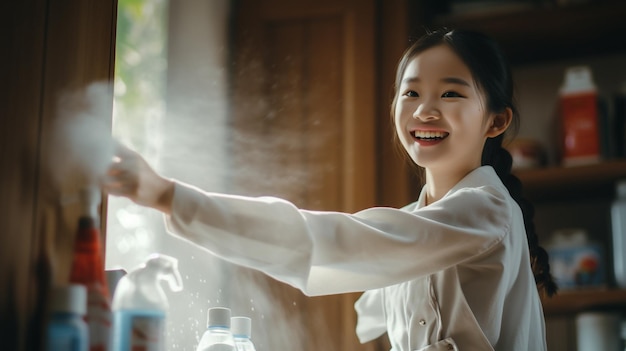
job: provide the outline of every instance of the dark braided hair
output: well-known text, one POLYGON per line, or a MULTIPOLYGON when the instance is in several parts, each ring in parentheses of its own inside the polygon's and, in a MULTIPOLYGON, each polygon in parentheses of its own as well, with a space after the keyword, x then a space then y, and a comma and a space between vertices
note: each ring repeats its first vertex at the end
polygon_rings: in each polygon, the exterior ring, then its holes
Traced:
MULTIPOLYGON (((505 58, 497 43, 486 35, 475 31, 443 29, 429 32, 408 48, 399 63, 396 76, 396 89, 398 88, 405 70, 410 61, 418 54, 432 47, 443 44, 448 45, 462 60, 468 67, 478 87, 486 95, 487 110, 496 113, 504 112, 507 108, 511 109, 513 117, 510 128, 515 133, 519 127, 519 114, 514 102, 514 89, 511 71, 505 58)), ((556 293, 557 286, 551 274, 547 252, 539 244, 534 224, 534 206, 522 196, 522 185, 519 179, 511 173, 512 158, 509 152, 503 147, 505 132, 495 137, 487 139, 483 148, 481 165, 488 165, 492 166, 512 197, 522 209, 529 248, 532 269, 538 289, 541 293, 550 297, 556 293)), ((394 94, 391 110, 393 116, 398 94, 394 94)))

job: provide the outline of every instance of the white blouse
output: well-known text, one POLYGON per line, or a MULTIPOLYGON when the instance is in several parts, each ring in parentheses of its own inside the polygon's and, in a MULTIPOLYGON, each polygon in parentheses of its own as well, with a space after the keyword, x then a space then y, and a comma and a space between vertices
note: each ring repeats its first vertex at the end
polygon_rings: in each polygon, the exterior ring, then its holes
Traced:
POLYGON ((544 316, 530 265, 528 246, 521 211, 491 167, 483 166, 470 173, 437 202, 424 207, 425 193, 421 194, 418 201, 400 210, 380 207, 367 209, 353 214, 303 210, 284 200, 271 197, 254 198, 205 192, 181 183, 176 183, 171 216, 167 220, 170 231, 233 263, 262 271, 276 279, 298 288, 309 296, 366 291, 355 305, 359 316, 357 334, 363 343, 387 333, 394 351, 439 350, 525 350, 540 351, 546 349, 544 316))

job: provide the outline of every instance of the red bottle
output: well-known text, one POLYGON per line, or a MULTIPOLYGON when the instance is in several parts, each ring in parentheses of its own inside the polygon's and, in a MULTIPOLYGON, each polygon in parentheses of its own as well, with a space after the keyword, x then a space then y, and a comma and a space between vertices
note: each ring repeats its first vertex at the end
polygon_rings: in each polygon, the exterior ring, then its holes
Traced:
POLYGON ((70 278, 70 282, 85 285, 87 289, 87 312, 85 319, 89 328, 89 351, 108 351, 111 338, 112 323, 111 300, 104 268, 104 252, 102 246, 98 219, 97 208, 99 201, 99 192, 94 189, 84 189, 81 193, 81 200, 84 213, 80 216, 75 240, 74 255, 70 278))
POLYGON ((599 118, 597 88, 593 80, 591 69, 587 66, 575 66, 567 69, 564 82, 560 90, 560 114, 563 137, 562 142, 563 151, 562 162, 564 166, 570 166, 598 162, 600 158, 600 145, 599 118))

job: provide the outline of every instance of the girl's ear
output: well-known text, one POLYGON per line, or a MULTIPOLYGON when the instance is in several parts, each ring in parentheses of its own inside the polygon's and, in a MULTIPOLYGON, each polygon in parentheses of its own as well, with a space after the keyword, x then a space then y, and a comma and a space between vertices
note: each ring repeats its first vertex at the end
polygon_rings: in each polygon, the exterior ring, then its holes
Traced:
POLYGON ((509 126, 512 121, 512 109, 507 107, 503 112, 493 115, 491 122, 491 124, 488 129, 486 135, 488 137, 495 137, 503 133, 509 126))

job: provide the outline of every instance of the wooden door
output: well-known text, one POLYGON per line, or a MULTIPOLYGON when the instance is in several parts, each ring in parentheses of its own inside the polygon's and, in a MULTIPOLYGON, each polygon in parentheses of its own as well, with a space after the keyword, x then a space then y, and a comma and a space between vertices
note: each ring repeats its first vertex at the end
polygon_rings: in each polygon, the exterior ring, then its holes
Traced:
MULTIPOLYGON (((234 153, 237 178, 233 180, 233 191, 250 195, 273 195, 289 199, 302 208, 353 212, 375 204, 375 92, 375 1, 327 0, 311 2, 296 2, 285 0, 242 0, 234 9, 234 67, 232 72, 233 92, 233 127, 234 153)), ((292 321, 292 333, 298 340, 297 350, 372 350, 373 345, 360 345, 355 334, 356 318, 353 305, 360 293, 310 298, 282 283, 270 281, 274 298, 292 321)))

